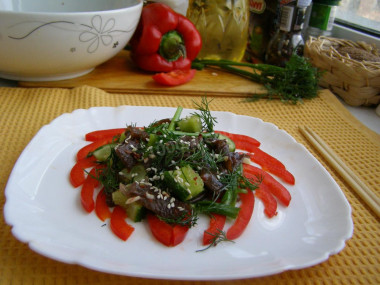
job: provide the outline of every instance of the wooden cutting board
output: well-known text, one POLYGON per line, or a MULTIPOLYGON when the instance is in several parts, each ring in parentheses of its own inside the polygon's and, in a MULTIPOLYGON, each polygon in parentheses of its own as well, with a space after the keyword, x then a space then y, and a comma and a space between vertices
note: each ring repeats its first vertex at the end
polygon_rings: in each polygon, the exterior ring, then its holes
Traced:
POLYGON ((162 86, 153 81, 152 74, 140 70, 135 66, 130 58, 128 51, 124 50, 105 63, 97 67, 89 74, 73 79, 57 81, 31 82, 22 81, 18 82, 19 86, 24 87, 41 87, 64 88, 72 88, 84 85, 96 87, 112 93, 154 94, 179 95, 177 94, 192 95, 233 96, 244 97, 259 93, 264 93, 265 91, 262 85, 253 82, 247 79, 218 70, 214 69, 205 69, 197 72, 193 80, 181 86, 169 87, 162 86))

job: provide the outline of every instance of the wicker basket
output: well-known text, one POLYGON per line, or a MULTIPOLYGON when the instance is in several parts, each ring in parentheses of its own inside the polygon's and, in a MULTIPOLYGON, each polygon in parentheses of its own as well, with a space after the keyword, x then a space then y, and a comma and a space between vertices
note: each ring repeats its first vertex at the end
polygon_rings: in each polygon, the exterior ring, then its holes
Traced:
POLYGON ((316 38, 312 37, 306 42, 304 52, 305 56, 310 58, 312 64, 324 72, 320 81, 319 85, 325 88, 329 88, 332 92, 339 96, 348 104, 352 106, 358 106, 363 105, 368 106, 380 104, 380 63, 379 52, 374 45, 370 45, 366 43, 327 37, 322 37, 316 38), (368 56, 364 59, 354 59, 353 56, 346 52, 341 51, 348 48, 352 50, 358 51, 368 56))

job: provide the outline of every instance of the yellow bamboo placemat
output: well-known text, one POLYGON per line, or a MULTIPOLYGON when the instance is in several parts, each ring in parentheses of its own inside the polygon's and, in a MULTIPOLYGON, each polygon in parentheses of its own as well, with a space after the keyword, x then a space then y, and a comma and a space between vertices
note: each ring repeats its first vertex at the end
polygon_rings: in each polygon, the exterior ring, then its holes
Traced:
MULTIPOLYGON (((239 114, 253 116, 275 124, 289 133, 299 142, 305 145, 311 152, 327 169, 342 189, 353 209, 354 234, 340 253, 332 256, 326 262, 306 269, 290 271, 275 275, 261 278, 231 281, 205 282, 152 280, 113 275, 93 271, 80 266, 61 263, 35 253, 26 245, 18 241, 12 236, 10 227, 1 218, 0 223, 0 284, 167 284, 307 284, 380 284, 380 223, 376 217, 339 177, 335 172, 306 141, 298 131, 298 125, 308 125, 322 137, 369 187, 380 194, 380 136, 366 128, 351 115, 329 91, 322 91, 319 97, 298 105, 290 105, 275 101, 260 101, 248 103, 239 98, 217 97, 212 104, 212 110, 229 111, 239 114)), ((63 113, 72 111, 79 108, 87 108, 96 106, 141 105, 193 107, 194 96, 176 95, 170 96, 160 95, 110 94, 93 87, 84 86, 72 89, 0 88, 0 151, 0 158, 2 165, 0 172, 0 203, 2 216, 5 199, 3 194, 6 183, 14 164, 22 151, 40 128, 63 113)))

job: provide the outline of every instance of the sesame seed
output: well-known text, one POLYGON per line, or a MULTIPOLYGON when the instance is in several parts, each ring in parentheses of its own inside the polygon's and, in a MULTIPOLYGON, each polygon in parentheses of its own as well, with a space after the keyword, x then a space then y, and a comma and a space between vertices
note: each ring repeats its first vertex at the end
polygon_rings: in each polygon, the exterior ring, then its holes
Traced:
POLYGON ((127 205, 139 200, 140 200, 141 197, 140 196, 136 196, 128 199, 127 200, 125 203, 126 205, 127 203, 127 205))
POLYGON ((154 198, 154 195, 151 194, 146 192, 145 194, 148 199, 154 200, 155 196, 154 198))

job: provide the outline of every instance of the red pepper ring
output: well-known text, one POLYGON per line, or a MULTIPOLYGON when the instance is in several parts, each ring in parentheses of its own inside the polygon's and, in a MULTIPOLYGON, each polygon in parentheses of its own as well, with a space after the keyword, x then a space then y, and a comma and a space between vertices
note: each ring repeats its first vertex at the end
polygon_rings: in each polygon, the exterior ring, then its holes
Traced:
POLYGON ((172 10, 169 6, 159 3, 155 3, 144 6, 140 21, 135 33, 131 40, 131 44, 132 58, 136 65, 143 70, 155 72, 168 72, 177 69, 187 70, 191 68, 191 63, 197 56, 202 46, 201 36, 192 22, 188 19, 172 10))

